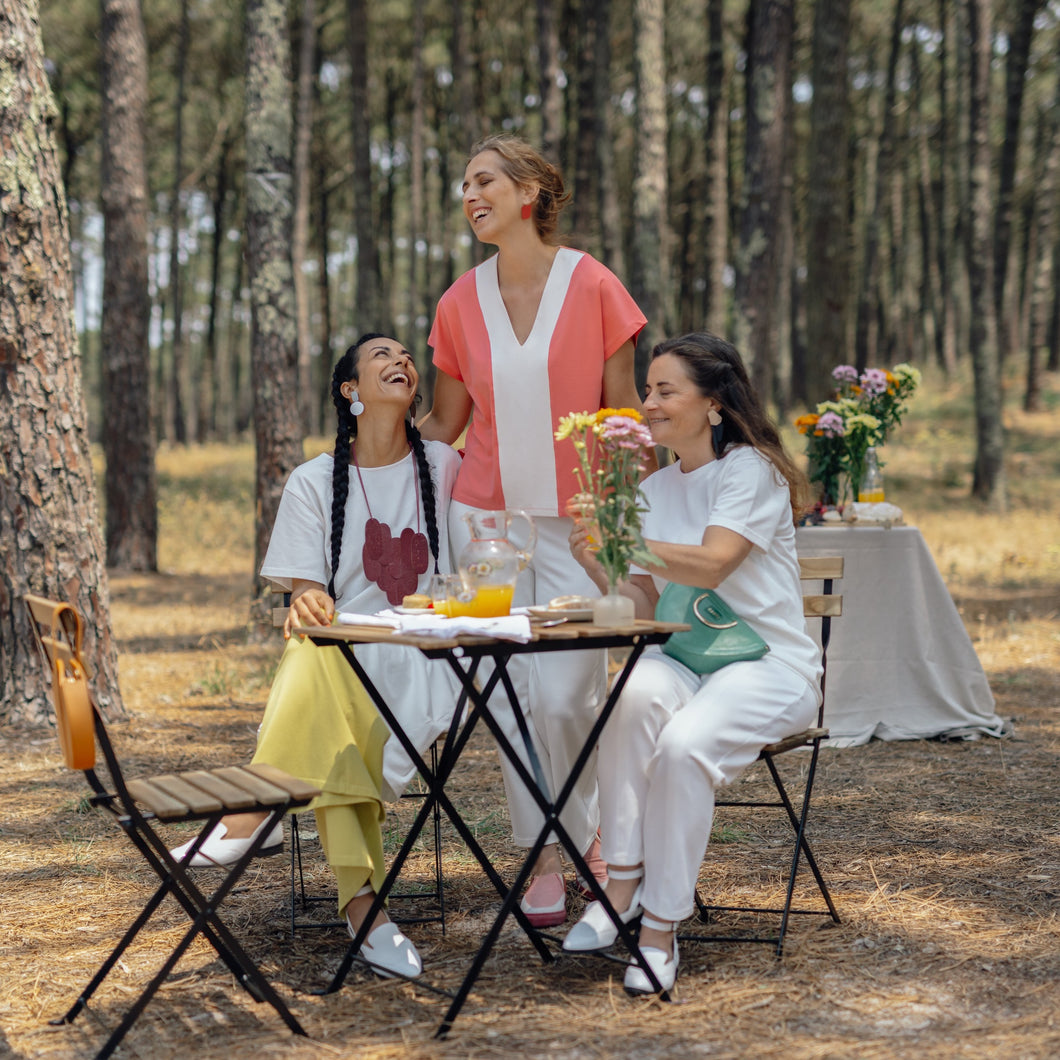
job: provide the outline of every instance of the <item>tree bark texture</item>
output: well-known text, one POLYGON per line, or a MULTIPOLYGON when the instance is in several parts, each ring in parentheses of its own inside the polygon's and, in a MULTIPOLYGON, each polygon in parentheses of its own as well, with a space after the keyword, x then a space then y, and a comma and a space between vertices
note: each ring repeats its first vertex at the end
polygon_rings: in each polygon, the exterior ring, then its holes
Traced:
POLYGON ((304 457, 297 413, 297 325, 291 254, 293 211, 291 85, 289 80, 290 58, 284 0, 248 0, 246 39, 246 105, 245 112, 247 167, 246 259, 251 305, 251 356, 256 457, 255 572, 261 566, 286 478, 304 457))
POLYGON ((724 279, 728 256, 729 224, 729 101, 724 26, 724 0, 707 0, 707 15, 709 38, 707 58, 707 128, 705 137, 707 182, 707 229, 702 238, 706 305, 705 319, 708 330, 720 336, 725 334, 728 315, 728 297, 724 279))
POLYGON ((196 441, 195 402, 191 395, 191 378, 184 336, 184 291, 181 274, 180 245, 184 214, 182 198, 184 165, 184 126, 186 111, 187 64, 190 32, 188 0, 180 0, 180 11, 177 54, 174 153, 170 204, 169 256, 168 275, 172 324, 172 337, 169 387, 172 397, 173 424, 168 436, 179 445, 196 441))
POLYGON ((152 426, 149 333, 150 299, 148 281, 148 202, 145 151, 145 112, 147 97, 147 51, 139 0, 101 0, 101 103, 102 161, 101 184, 104 219, 104 274, 101 340, 103 425, 102 435, 106 466, 105 490, 107 566, 140 571, 157 570, 157 486, 154 437, 152 426))
POLYGON ((793 29, 792 0, 751 0, 749 9, 745 168, 740 204, 739 243, 736 259, 736 345, 746 360, 751 377, 764 401, 771 397, 777 345, 778 241, 786 153, 785 126, 790 94, 790 60, 793 29))
POLYGON ((364 323, 363 331, 373 328, 388 330, 382 317, 383 303, 380 287, 379 262, 374 223, 370 128, 370 105, 368 85, 368 23, 367 0, 347 0, 347 43, 351 69, 351 110, 353 165, 354 228, 357 244, 357 303, 359 316, 364 323))
POLYGON ((292 256, 297 312, 297 331, 300 410, 304 430, 311 434, 319 434, 321 427, 321 404, 313 375, 312 334, 309 296, 310 284, 305 268, 308 250, 311 182, 310 158, 318 50, 315 0, 302 0, 301 27, 298 55, 297 95, 293 166, 295 208, 293 218, 292 256))
POLYGON ((849 362, 851 237, 848 206, 850 196, 848 151, 850 127, 847 57, 850 22, 850 0, 818 0, 815 9, 812 68, 813 88, 809 158, 814 177, 807 185, 807 223, 806 244, 807 286, 815 295, 806 301, 806 334, 807 354, 805 392, 811 402, 823 400, 835 388, 830 372, 834 365, 849 362))
POLYGON ((994 237, 994 295, 996 312, 1000 316, 1005 300, 1005 285, 1015 281, 1015 276, 1010 270, 1010 246, 1012 230, 1013 194, 1015 186, 1023 100, 1035 18, 1044 0, 1019 0, 1009 39, 1009 46, 1006 63, 1004 136, 1001 146, 998 167, 999 172, 994 237))
POLYGON ((0 543, 0 722, 40 724, 51 721, 50 676, 41 663, 22 598, 26 591, 69 600, 87 619, 85 654, 92 671, 92 687, 99 706, 112 717, 123 713, 117 678, 116 654, 110 631, 109 598, 88 443, 78 348, 74 330, 67 212, 52 127, 57 115, 45 72, 37 0, 0 0, 0 287, 0 543))
POLYGON ((669 281, 667 224, 666 91, 663 9, 662 0, 634 0, 634 59, 637 107, 633 188, 633 238, 632 293, 647 318, 638 346, 638 382, 643 380, 651 347, 666 336, 669 326, 669 281))
POLYGON ((860 369, 877 364, 880 323, 880 247, 883 205, 889 195, 894 161, 895 117, 895 100, 899 58, 904 26, 904 0, 896 0, 888 58, 882 123, 876 160, 875 178, 871 185, 872 190, 866 211, 866 228, 863 246, 863 258, 855 334, 856 365, 860 369))
POLYGON ((968 22, 971 66, 969 119, 970 221, 966 241, 966 261, 971 296, 970 347, 974 378, 976 435, 976 451, 972 493, 993 509, 1004 510, 1007 505, 1003 458, 1002 397, 993 282, 992 211, 990 176, 991 157, 989 137, 989 78, 992 51, 989 0, 965 0, 968 22))
POLYGON ((562 134, 563 99, 559 82, 559 34, 554 0, 537 0, 537 28, 540 100, 542 121, 541 146, 542 154, 556 165, 560 163, 560 146, 562 134))

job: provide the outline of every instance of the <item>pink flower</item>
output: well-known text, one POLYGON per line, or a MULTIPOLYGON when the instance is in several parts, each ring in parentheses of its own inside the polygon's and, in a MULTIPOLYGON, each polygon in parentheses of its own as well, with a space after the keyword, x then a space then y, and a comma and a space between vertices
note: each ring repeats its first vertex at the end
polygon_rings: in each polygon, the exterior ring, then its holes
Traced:
POLYGON ((869 368, 861 376, 860 383, 865 394, 870 397, 886 393, 888 385, 887 373, 881 369, 869 368))
POLYGON ((830 438, 842 437, 845 433, 845 426, 843 418, 838 414, 834 412, 826 412, 820 416, 815 427, 815 433, 830 438))
POLYGON ((858 375, 856 368, 849 365, 839 365, 833 369, 832 374, 834 380, 838 383, 853 383, 857 381, 858 375))

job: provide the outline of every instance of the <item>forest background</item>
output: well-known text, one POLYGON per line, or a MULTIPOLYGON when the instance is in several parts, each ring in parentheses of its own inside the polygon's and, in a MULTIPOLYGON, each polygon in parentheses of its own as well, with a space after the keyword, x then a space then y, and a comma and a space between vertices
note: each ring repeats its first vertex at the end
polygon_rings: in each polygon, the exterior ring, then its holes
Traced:
MULTIPOLYGON (((327 431, 327 379, 334 356, 363 329, 395 330, 418 354, 428 404, 432 380, 425 341, 437 296, 480 256, 459 210, 458 187, 471 142, 500 129, 523 134, 561 164, 574 194, 563 239, 601 257, 626 283, 649 317, 637 358, 664 334, 705 326, 736 341, 780 416, 826 396, 835 363, 887 366, 898 360, 974 376, 972 492, 988 508, 1007 508, 1002 400, 1006 379, 1030 411, 1043 403, 1042 373, 1060 368, 1058 173, 1060 169, 1060 5, 1054 0, 574 0, 537 0, 516 10, 495 0, 245 0, 42 0, 2 0, 5 147, 19 163, 4 170, 0 327, 18 383, 0 401, 9 486, 0 514, 20 542, 3 560, 3 594, 70 591, 94 617, 99 637, 90 644, 104 703, 121 712, 106 613, 105 568, 157 569, 156 449, 255 435, 256 551, 260 556, 287 472, 303 458, 303 438, 327 431), (97 505, 87 438, 104 448, 103 505, 97 505), (25 195, 27 169, 53 196, 25 195), (69 396, 52 423, 47 394, 69 396), (105 525, 76 539, 68 529, 105 525), (40 467, 53 469, 42 494, 40 467)), ((46 694, 14 607, 0 637, 4 682, 0 716, 46 717, 46 694)))

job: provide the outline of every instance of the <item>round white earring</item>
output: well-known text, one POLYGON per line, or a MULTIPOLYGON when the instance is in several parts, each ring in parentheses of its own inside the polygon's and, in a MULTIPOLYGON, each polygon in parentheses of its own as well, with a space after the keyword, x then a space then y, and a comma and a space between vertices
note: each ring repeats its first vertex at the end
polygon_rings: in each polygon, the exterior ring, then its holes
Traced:
POLYGON ((355 388, 351 393, 350 404, 350 411, 352 415, 356 417, 360 415, 364 412, 365 408, 364 404, 359 398, 358 392, 355 388))

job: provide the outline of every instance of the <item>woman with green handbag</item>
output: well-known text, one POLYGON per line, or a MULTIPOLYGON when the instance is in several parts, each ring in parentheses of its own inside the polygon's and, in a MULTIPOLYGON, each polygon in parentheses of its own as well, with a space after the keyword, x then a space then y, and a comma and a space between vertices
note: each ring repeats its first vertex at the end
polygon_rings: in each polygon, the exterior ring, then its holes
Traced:
MULTIPOLYGON (((643 526, 646 543, 659 562, 646 569, 634 567, 620 589, 634 600, 638 617, 652 618, 658 605, 686 607, 693 629, 676 648, 650 649, 636 666, 600 739, 598 767, 603 855, 609 866, 608 898, 625 923, 641 915, 640 948, 664 990, 674 985, 678 964, 676 925, 693 912, 696 880, 710 834, 716 787, 730 783, 756 759, 762 747, 813 724, 820 701, 820 652, 805 628, 794 534, 806 481, 784 449, 753 388, 737 350, 712 334, 696 333, 665 341, 653 349, 643 410, 655 443, 672 449, 677 461, 645 479, 642 489, 649 508, 643 526), (735 660, 719 659, 720 641, 710 643, 717 614, 736 620, 735 660)), ((567 951, 591 951, 612 945, 618 932, 600 903, 593 902, 563 942, 567 951)), ((587 527, 577 523, 570 539, 572 552, 600 589, 606 592, 608 579, 594 553, 587 527)), ((631 963, 624 982, 630 993, 654 992, 645 971, 631 963)))

